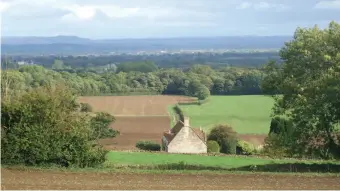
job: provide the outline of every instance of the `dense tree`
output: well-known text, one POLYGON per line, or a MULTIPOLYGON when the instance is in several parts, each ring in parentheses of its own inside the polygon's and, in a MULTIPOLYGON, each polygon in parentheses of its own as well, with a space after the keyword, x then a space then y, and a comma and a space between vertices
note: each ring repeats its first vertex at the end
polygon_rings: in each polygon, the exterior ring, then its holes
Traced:
MULTIPOLYGON (((225 66, 250 67, 260 67, 270 59, 280 62, 279 52, 270 50, 262 52, 236 52, 214 53, 209 52, 203 53, 186 53, 146 54, 142 55, 134 54, 103 55, 91 56, 92 55, 84 56, 60 56, 54 55, 40 56, 7 56, 3 53, 1 59, 3 60, 10 59, 11 61, 10 68, 17 66, 17 61, 25 61, 30 62, 32 61, 37 64, 49 68, 53 65, 55 60, 61 60, 65 65, 77 70, 94 70, 102 72, 112 69, 112 64, 117 65, 124 63, 129 63, 145 61, 155 63, 155 65, 161 68, 177 68, 186 69, 198 64, 207 65, 213 68, 219 68, 225 66)), ((73 54, 70 51, 69 54, 73 54)))
POLYGON ((54 164, 65 166, 85 167, 98 165, 105 161, 106 151, 92 143, 93 137, 93 130, 91 127, 91 117, 85 113, 77 112, 78 107, 76 101, 76 97, 67 87, 58 85, 59 86, 47 86, 35 88, 18 96, 14 99, 1 99, 1 160, 2 164, 22 164, 31 165, 54 164))
POLYGON ((21 87, 14 88, 10 91, 21 91, 42 86, 48 84, 52 84, 65 83, 80 95, 96 95, 119 94, 164 94, 187 95, 197 97, 204 99, 211 94, 216 95, 243 94, 257 94, 261 92, 260 85, 262 73, 260 70, 252 69, 236 69, 231 67, 218 69, 213 69, 208 66, 195 65, 187 71, 183 71, 179 69, 163 69, 150 72, 133 71, 113 73, 109 71, 105 71, 101 73, 88 71, 84 71, 50 70, 38 65, 33 65, 29 66, 22 66, 17 70, 13 69, 5 70, 3 77, 8 76, 8 80, 2 82, 5 88, 6 83, 14 83, 21 87))
POLYGON ((150 72, 156 71, 159 68, 152 62, 128 62, 126 63, 122 63, 117 66, 117 72, 126 72, 137 71, 145 73, 150 72))
POLYGON ((275 115, 287 115, 292 121, 294 126, 294 130, 296 153, 323 158, 340 157, 339 129, 340 119, 340 25, 332 21, 327 29, 321 30, 317 26, 306 29, 298 28, 294 35, 294 39, 286 44, 280 51, 280 56, 284 62, 280 67, 271 63, 266 67, 270 72, 263 83, 264 91, 270 93, 282 93, 282 96, 275 96, 276 100, 275 115))

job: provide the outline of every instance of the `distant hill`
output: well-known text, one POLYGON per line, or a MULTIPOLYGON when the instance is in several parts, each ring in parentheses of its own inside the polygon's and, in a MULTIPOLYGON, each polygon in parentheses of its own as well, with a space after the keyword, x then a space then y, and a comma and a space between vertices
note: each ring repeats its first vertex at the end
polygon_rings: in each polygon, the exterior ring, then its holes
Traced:
POLYGON ((241 36, 213 37, 174 38, 144 39, 106 39, 96 40, 71 36, 57 36, 53 37, 2 37, 1 46, 2 44, 2 54, 62 54, 66 55, 77 54, 104 54, 112 52, 122 52, 149 51, 167 50, 170 51, 200 49, 198 50, 217 49, 272 49, 281 48, 284 44, 284 42, 291 40, 292 36, 241 36))

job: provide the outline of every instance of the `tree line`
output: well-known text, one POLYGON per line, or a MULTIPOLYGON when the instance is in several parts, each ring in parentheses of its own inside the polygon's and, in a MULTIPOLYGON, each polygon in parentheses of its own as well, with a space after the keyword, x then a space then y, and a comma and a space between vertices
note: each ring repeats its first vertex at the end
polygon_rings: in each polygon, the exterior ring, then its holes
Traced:
POLYGON ((263 71, 256 69, 251 69, 230 67, 226 67, 218 69, 213 69, 209 66, 203 65, 195 65, 186 70, 173 68, 169 69, 159 69, 151 63, 140 63, 136 62, 129 65, 118 65, 116 72, 112 71, 108 71, 101 73, 86 71, 78 71, 52 70, 36 65, 23 66, 17 69, 10 69, 3 71, 2 78, 8 80, 2 80, 2 89, 3 93, 14 93, 42 86, 48 84, 53 84, 64 83, 80 95, 104 95, 127 94, 169 94, 195 96, 204 99, 211 94, 216 95, 253 94, 261 94, 260 84, 265 75, 263 71))
POLYGON ((260 67, 269 60, 281 61, 277 51, 273 51, 269 50, 257 53, 255 49, 253 52, 236 52, 213 53, 211 52, 185 53, 179 53, 173 54, 169 53, 159 54, 153 53, 141 55, 135 54, 102 55, 94 56, 89 55, 83 56, 57 56, 53 55, 39 56, 28 56, 12 55, 6 56, 4 53, 1 57, 2 61, 6 60, 6 59, 11 61, 11 67, 16 68, 20 66, 16 62, 21 61, 32 62, 38 65, 42 65, 46 68, 52 69, 53 65, 57 59, 58 60, 64 63, 65 67, 79 70, 80 69, 86 70, 92 68, 98 70, 99 68, 106 67, 112 64, 116 64, 145 61, 152 62, 160 68, 188 68, 196 64, 200 64, 209 65, 213 68, 223 67, 227 65, 241 67, 260 67))

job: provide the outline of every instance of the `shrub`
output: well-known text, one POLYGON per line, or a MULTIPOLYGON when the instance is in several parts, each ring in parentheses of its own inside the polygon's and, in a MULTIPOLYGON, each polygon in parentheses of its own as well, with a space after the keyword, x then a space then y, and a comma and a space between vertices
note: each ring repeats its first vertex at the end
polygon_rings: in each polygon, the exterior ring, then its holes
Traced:
POLYGON ((139 141, 136 143, 136 147, 142 150, 153 151, 160 151, 161 149, 161 148, 160 144, 150 141, 139 141))
POLYGON ((209 149, 207 149, 209 153, 218 153, 220 151, 220 147, 218 143, 215 141, 211 140, 207 142, 207 148, 209 149))
POLYGON ((280 117, 276 117, 272 119, 268 136, 265 140, 265 144, 262 153, 268 156, 275 157, 275 158, 286 157, 293 157, 294 149, 295 149, 294 142, 295 142, 294 137, 294 130, 293 125, 291 121, 280 117))
POLYGON ((80 111, 83 112, 92 112, 93 110, 92 106, 90 104, 86 103, 80 103, 80 111))
POLYGON ((110 138, 114 137, 120 133, 110 127, 110 124, 115 121, 115 120, 114 116, 104 112, 98 112, 94 118, 93 116, 90 122, 91 122, 92 135, 92 139, 110 138))
POLYGON ((227 125, 216 125, 211 131, 209 135, 208 136, 208 140, 212 140, 217 142, 219 144, 221 153, 230 154, 236 154, 237 137, 237 133, 231 127, 227 125))
POLYGON ((255 154, 256 151, 257 153, 255 146, 245 141, 241 140, 240 139, 237 143, 237 154, 246 155, 250 155, 255 154))
POLYGON ((1 146, 1 156, 2 164, 12 164, 41 165, 54 164, 62 166, 87 167, 94 166, 103 163, 105 160, 106 151, 91 142, 90 117, 86 114, 77 112, 76 98, 66 87, 58 85, 57 87, 42 87, 33 89, 9 101, 2 100, 1 109, 1 121, 2 125, 1 146))
POLYGON ((180 121, 184 122, 184 116, 183 112, 179 106, 177 105, 176 104, 173 108, 173 109, 175 113, 179 118, 180 121))
POLYGON ((229 154, 236 154, 237 140, 235 139, 229 139, 225 141, 224 152, 224 153, 229 154))
POLYGON ((289 148, 282 144, 282 142, 280 136, 276 134, 273 133, 266 137, 264 146, 262 152, 264 155, 275 158, 292 157, 289 153, 289 148))

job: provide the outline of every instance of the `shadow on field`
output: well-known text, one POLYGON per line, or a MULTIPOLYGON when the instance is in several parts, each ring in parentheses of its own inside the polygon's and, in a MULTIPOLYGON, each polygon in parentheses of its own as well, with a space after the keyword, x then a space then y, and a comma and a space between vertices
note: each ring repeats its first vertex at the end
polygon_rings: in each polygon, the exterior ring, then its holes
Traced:
POLYGON ((276 164, 254 165, 244 166, 236 168, 228 168, 224 167, 212 166, 197 165, 187 164, 183 162, 177 163, 172 163, 156 165, 137 165, 119 166, 115 166, 115 168, 143 169, 144 170, 198 170, 221 171, 236 171, 259 172, 288 172, 307 173, 305 172, 314 173, 340 173, 340 164, 327 163, 321 164, 292 163, 276 164))

